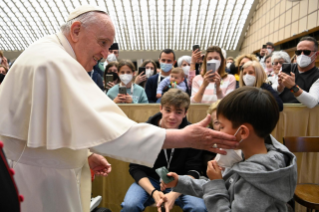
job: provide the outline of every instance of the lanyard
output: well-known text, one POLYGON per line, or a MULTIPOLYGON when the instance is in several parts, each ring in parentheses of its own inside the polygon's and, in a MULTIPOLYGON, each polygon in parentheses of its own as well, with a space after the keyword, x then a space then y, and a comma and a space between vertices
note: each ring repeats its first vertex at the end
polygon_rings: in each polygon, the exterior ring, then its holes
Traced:
POLYGON ((170 158, 168 159, 167 151, 165 148, 164 151, 165 156, 167 163, 167 168, 169 171, 170 166, 173 156, 175 149, 173 149, 175 148, 171 149, 170 158))
POLYGON ((166 77, 170 77, 168 76, 162 76, 161 73, 159 73, 158 79, 158 83, 157 84, 158 86, 161 81, 161 77, 163 77, 165 80, 166 77))

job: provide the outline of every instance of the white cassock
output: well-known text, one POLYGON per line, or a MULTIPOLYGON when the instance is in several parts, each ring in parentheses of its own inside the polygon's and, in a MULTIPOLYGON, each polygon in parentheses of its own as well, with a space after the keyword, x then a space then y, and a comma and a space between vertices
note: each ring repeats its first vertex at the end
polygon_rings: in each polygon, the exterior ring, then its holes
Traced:
POLYGON ((41 39, 24 51, 15 62, 0 87, 0 138, 4 143, 5 152, 15 171, 15 178, 19 191, 24 197, 22 205, 22 212, 88 212, 91 191, 90 174, 88 163, 88 149, 95 152, 122 160, 152 166, 163 144, 166 135, 165 130, 151 125, 143 124, 138 124, 128 119, 115 103, 106 96, 95 84, 81 65, 77 62, 75 54, 67 39, 61 32, 41 39))

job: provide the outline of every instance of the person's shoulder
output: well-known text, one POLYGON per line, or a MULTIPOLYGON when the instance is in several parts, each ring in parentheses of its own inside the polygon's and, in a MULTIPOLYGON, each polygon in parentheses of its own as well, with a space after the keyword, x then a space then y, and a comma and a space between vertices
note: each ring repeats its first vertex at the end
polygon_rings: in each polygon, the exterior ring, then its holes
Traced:
POLYGON ((157 79, 159 74, 158 73, 148 78, 148 80, 151 80, 149 81, 156 79, 157 79))
POLYGON ((202 80, 203 78, 201 75, 201 74, 197 75, 193 78, 193 81, 202 80))
POLYGON ((112 88, 111 87, 108 91, 108 93, 111 93, 118 92, 119 88, 119 84, 114 85, 112 88))
POLYGON ((144 91, 144 88, 143 87, 139 85, 134 83, 133 87, 134 85, 134 89, 136 89, 138 91, 144 91))
POLYGON ((273 90, 271 85, 267 83, 263 83, 261 86, 261 88, 269 91, 273 90))

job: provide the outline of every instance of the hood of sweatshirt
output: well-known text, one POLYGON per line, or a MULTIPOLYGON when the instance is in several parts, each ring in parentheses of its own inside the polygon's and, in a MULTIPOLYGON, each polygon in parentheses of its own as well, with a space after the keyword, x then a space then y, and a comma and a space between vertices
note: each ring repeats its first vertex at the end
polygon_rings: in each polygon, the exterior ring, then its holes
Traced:
POLYGON ((275 138, 270 135, 266 140, 266 147, 269 153, 265 154, 256 154, 244 161, 236 164, 231 168, 235 172, 246 181, 270 196, 271 196, 282 201, 287 202, 293 197, 297 182, 297 170, 296 159, 295 155, 288 150, 285 146, 278 142, 275 138), (288 190, 290 192, 281 192, 288 190))

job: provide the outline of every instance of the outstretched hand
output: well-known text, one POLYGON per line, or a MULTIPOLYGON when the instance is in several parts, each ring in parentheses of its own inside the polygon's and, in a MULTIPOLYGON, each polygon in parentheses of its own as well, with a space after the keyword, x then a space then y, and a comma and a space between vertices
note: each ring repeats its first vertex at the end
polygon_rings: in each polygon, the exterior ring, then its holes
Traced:
POLYGON ((238 141, 237 141, 235 136, 224 133, 207 128, 207 126, 210 122, 211 121, 211 117, 212 116, 208 115, 203 120, 195 124, 191 125, 188 126, 183 129, 185 132, 186 139, 185 140, 189 141, 192 148, 208 150, 209 151, 222 154, 226 154, 226 151, 222 150, 220 150, 220 148, 227 149, 233 149, 238 147, 238 141))

